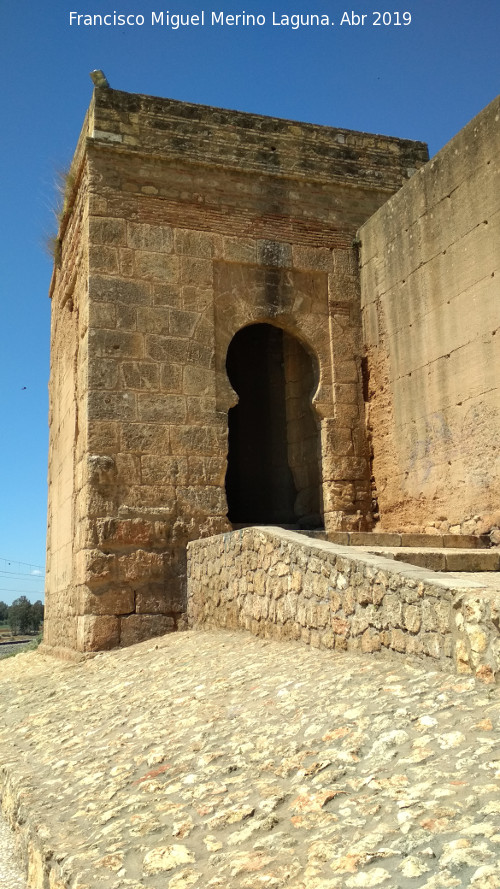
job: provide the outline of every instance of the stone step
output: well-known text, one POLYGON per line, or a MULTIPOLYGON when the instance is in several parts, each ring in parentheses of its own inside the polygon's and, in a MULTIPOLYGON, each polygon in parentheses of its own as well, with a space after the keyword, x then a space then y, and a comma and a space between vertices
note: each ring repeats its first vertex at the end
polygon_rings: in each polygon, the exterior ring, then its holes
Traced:
MULTIPOLYGON (((325 540, 339 545, 350 546, 373 546, 394 547, 462 549, 473 550, 491 548, 492 544, 488 536, 483 536, 455 534, 432 534, 381 532, 352 532, 343 531, 327 533, 324 528, 309 530, 290 524, 276 526, 288 530, 292 530, 315 539, 325 540)), ((262 525, 268 527, 263 523, 232 523, 233 530, 262 525)))
POLYGON ((345 546, 353 546, 365 552, 436 571, 471 572, 500 571, 500 549, 491 547, 489 540, 471 535, 436 535, 365 532, 334 532, 327 535, 324 530, 299 532, 307 536, 345 546))
MULTIPOLYGON (((343 546, 353 546, 361 551, 435 571, 454 572, 467 572, 500 571, 500 548, 492 547, 488 537, 479 537, 474 535, 389 533, 381 532, 330 532, 328 535, 324 529, 306 530, 290 525, 280 527, 296 531, 305 536, 343 546)), ((250 526, 242 524, 237 526, 233 524, 234 529, 250 526)))
MULTIPOLYGON (((423 548, 468 549, 488 549, 491 545, 489 538, 472 535, 440 534, 397 533, 375 532, 332 532, 323 538, 340 545, 399 547, 423 548)), ((311 533, 326 534, 320 531, 311 533)))
POLYGON ((369 546, 358 546, 358 550, 391 559, 398 562, 402 562, 435 571, 452 572, 492 572, 500 570, 500 552, 499 548, 489 549, 470 549, 436 548, 369 546))

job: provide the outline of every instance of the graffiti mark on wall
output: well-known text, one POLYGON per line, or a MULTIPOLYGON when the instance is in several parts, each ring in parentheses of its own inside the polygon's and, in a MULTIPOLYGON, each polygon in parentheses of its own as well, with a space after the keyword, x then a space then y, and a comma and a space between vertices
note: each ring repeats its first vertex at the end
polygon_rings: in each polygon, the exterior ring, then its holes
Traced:
POLYGON ((423 420, 423 427, 417 429, 417 425, 411 427, 410 440, 409 469, 415 479, 420 483, 427 481, 435 465, 441 463, 453 439, 452 433, 443 411, 436 411, 423 420))

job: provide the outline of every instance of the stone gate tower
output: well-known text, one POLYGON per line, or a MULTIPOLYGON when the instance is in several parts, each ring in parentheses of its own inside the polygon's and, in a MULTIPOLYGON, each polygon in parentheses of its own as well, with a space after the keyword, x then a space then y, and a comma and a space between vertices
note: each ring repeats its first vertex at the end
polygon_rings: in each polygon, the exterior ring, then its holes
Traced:
POLYGON ((52 301, 48 550, 45 646, 84 652, 128 644, 180 627, 185 614, 185 549, 188 541, 250 523, 284 524, 333 530, 371 527, 370 469, 364 427, 358 263, 354 238, 357 230, 428 158, 425 144, 223 110, 96 87, 69 175, 51 291, 52 301))

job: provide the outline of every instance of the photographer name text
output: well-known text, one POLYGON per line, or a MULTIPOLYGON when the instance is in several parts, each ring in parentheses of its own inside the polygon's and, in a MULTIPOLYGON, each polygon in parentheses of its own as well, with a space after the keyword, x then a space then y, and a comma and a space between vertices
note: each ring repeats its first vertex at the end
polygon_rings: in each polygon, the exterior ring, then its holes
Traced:
POLYGON ((304 28, 345 27, 406 27, 411 24, 412 16, 409 11, 385 10, 362 13, 352 9, 342 11, 334 17, 324 13, 283 13, 275 11, 268 13, 227 13, 222 10, 201 10, 190 13, 181 13, 166 11, 152 11, 146 14, 140 13, 122 13, 115 11, 111 13, 94 13, 74 11, 69 12, 69 26, 74 27, 141 27, 166 28, 174 31, 182 28, 205 27, 228 28, 261 28, 267 26, 286 28, 297 30, 304 28))

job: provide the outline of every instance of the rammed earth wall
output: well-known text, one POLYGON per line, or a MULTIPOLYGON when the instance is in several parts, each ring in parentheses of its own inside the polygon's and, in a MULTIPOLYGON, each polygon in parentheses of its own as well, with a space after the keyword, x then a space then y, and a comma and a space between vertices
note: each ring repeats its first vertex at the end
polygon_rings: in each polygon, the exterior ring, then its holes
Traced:
POLYGON ((496 98, 370 219, 360 230, 361 298, 369 404, 368 423, 373 449, 373 469, 383 530, 425 530, 432 525, 443 532, 482 533, 500 525, 500 458, 498 448, 500 421, 500 162, 500 97, 496 98))
POLYGON ((390 560, 367 554, 354 554, 347 548, 307 538, 297 533, 276 528, 254 527, 190 543, 188 547, 188 613, 190 626, 244 628, 259 636, 300 640, 317 648, 371 652, 386 649, 410 655, 426 655, 455 667, 461 673, 474 673, 490 682, 500 669, 500 640, 497 627, 500 619, 500 603, 477 584, 460 579, 440 578, 435 572, 399 563, 396 571, 390 560))

